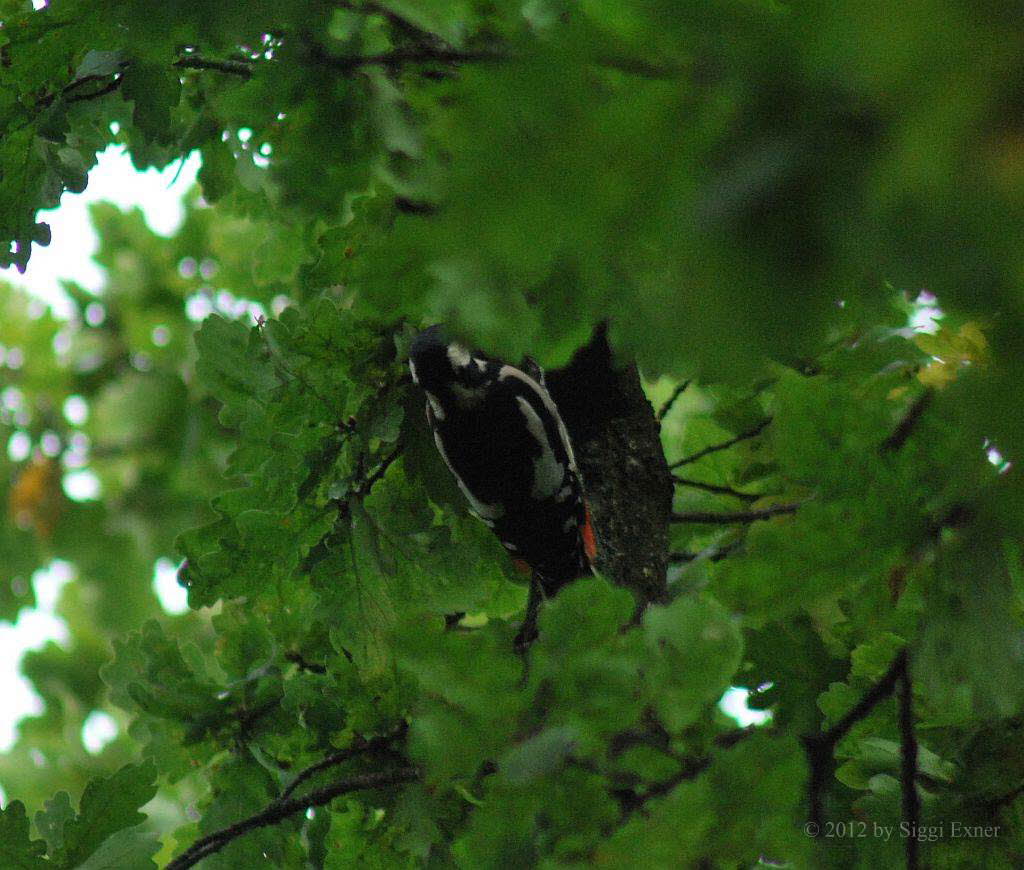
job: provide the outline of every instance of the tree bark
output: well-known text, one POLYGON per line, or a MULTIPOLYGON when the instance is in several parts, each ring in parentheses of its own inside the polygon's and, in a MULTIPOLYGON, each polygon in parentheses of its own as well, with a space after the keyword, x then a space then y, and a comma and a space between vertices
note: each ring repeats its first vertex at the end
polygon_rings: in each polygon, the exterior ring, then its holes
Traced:
POLYGON ((547 386, 563 418, 573 444, 597 540, 597 569, 612 581, 633 591, 640 608, 668 600, 666 578, 669 524, 673 491, 672 480, 660 441, 660 425, 644 393, 635 364, 617 364, 607 339, 607 328, 604 323, 564 368, 546 373, 547 386))

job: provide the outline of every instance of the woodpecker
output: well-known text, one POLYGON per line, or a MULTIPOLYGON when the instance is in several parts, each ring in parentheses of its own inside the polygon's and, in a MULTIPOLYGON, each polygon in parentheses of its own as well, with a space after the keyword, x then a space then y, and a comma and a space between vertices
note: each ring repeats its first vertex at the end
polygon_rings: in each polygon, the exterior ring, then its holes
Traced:
MULTIPOLYGON (((532 622, 539 601, 570 581, 591 572, 595 551, 595 540, 569 436, 559 412, 546 387, 541 369, 529 359, 520 368, 448 340, 440 326, 433 326, 419 333, 412 343, 409 362, 412 378, 426 393, 426 415, 439 452, 469 503, 470 511, 490 527, 522 571, 532 571, 531 601, 527 609, 527 623, 532 622)), ((532 625, 523 625, 527 636, 533 631, 532 625)))

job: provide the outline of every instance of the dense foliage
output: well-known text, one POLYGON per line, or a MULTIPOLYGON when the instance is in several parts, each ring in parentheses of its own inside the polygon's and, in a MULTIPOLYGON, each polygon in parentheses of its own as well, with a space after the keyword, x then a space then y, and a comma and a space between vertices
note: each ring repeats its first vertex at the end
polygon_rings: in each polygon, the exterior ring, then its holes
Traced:
POLYGON ((1022 495, 1024 335, 1024 130, 1020 126, 1024 33, 1013 11, 941 0, 912 5, 431 0, 173 3, 0 0, 0 225, 5 261, 22 267, 51 234, 36 214, 85 186, 99 150, 121 144, 138 167, 165 166, 198 149, 201 187, 173 239, 152 234, 139 213, 96 208, 106 286, 98 297, 69 284, 77 316, 60 322, 16 290, 0 287, 0 477, 7 489, 0 532, 0 620, 33 606, 32 572, 59 557, 75 572, 59 603, 71 639, 28 655, 22 665, 46 705, 0 762, 0 866, 33 868, 190 866, 220 867, 833 866, 1017 867, 1024 861, 1024 588, 1022 495), (663 451, 676 476, 666 598, 634 618, 635 596, 612 576, 578 581, 542 607, 539 638, 524 658, 512 650, 526 592, 488 531, 470 517, 432 446, 403 359, 415 328, 441 319, 488 351, 560 367, 604 320, 620 365, 637 364, 660 420, 663 451), (191 612, 163 613, 149 583, 158 557, 180 563, 191 612), (716 706, 729 685, 747 687, 770 721, 742 730, 716 706), (81 724, 96 709, 115 715, 122 732, 97 755, 82 746, 81 724), (100 478, 98 499, 69 500, 61 477, 84 467, 100 478), (938 299, 942 326, 928 333, 910 328, 922 287, 938 299))

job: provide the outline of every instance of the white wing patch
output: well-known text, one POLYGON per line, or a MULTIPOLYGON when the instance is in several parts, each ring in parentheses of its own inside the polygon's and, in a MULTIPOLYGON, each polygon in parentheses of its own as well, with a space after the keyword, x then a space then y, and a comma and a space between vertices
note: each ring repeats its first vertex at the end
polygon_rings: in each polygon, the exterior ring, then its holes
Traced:
POLYGON ((531 492, 533 498, 540 501, 548 499, 560 488, 566 471, 551 449, 543 423, 529 402, 521 396, 516 396, 517 401, 526 420, 527 429, 541 447, 541 453, 534 461, 534 474, 531 492))
POLYGON ((419 382, 415 365, 411 358, 409 361, 409 366, 412 379, 415 384, 419 385, 419 382))
POLYGON ((442 406, 435 396, 428 391, 424 390, 429 404, 434 416, 438 420, 445 420, 445 414, 442 406))
POLYGON ((577 468, 571 443, 563 421, 548 391, 535 380, 514 366, 506 364, 501 367, 498 374, 498 380, 501 381, 513 377, 523 382, 537 394, 548 411, 555 419, 560 437, 568 458, 569 467, 574 473, 577 468))

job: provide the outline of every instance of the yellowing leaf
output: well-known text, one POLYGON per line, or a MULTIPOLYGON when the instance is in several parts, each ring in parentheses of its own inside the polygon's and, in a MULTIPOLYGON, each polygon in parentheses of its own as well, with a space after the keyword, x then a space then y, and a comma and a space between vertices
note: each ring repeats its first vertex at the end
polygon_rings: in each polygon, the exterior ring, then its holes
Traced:
POLYGON ((921 350, 936 358, 918 373, 918 380, 926 386, 942 389, 955 380, 961 367, 972 364, 985 365, 989 360, 988 344, 978 324, 974 322, 969 322, 962 325, 955 334, 949 329, 944 327, 934 334, 920 333, 914 337, 914 341, 921 350))
POLYGON ((919 372, 917 376, 919 381, 926 386, 941 389, 953 382, 956 378, 956 368, 948 363, 937 360, 932 362, 919 372))

